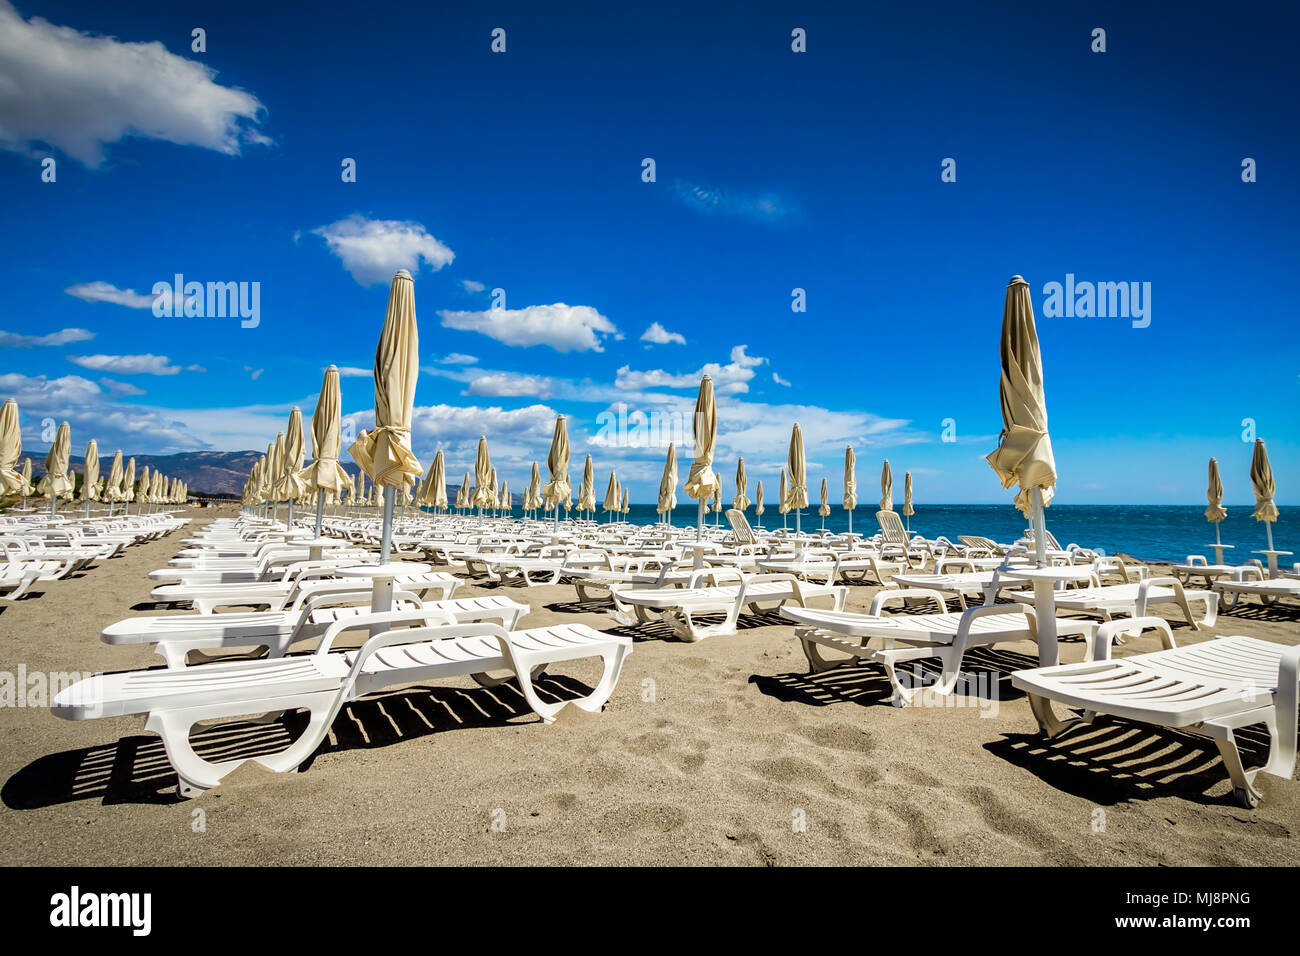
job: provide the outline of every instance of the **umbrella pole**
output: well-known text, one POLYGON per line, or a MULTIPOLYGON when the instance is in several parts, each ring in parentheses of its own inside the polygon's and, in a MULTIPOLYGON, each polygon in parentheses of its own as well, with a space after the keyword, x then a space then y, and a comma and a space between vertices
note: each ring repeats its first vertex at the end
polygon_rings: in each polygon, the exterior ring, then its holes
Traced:
POLYGON ((324 501, 324 496, 322 491, 318 490, 317 497, 317 509, 315 531, 316 538, 320 539, 322 526, 324 501))
POLYGON ((391 488, 386 488, 384 493, 383 518, 379 563, 383 564, 388 562, 390 554, 394 502, 391 492, 391 488))
MULTIPOLYGON (((56 514, 56 506, 57 496, 53 494, 53 490, 51 489, 50 517, 54 518, 56 514)), ((1271 548, 1271 542, 1270 544, 1270 550, 1271 548)))
POLYGON ((1046 567, 1046 545, 1044 512, 1041 488, 1036 486, 1032 490, 1031 494, 1032 508, 1032 517, 1034 532, 1036 565, 1040 568, 1046 567))
POLYGON ((851 508, 848 512, 848 531, 851 535, 853 531, 852 527, 853 513, 851 508))
POLYGON ((293 522, 294 500, 291 498, 288 503, 287 527, 292 527, 293 522))
POLYGON ((801 511, 798 509, 795 510, 796 520, 796 535, 801 534, 801 511))

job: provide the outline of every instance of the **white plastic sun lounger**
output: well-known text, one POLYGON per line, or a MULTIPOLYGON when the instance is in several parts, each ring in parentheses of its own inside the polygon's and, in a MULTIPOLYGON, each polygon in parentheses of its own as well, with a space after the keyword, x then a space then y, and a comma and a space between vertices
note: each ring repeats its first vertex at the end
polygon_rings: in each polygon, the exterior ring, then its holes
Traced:
POLYGON ((835 611, 843 609, 849 590, 843 586, 830 586, 801 581, 792 574, 747 575, 730 568, 710 568, 695 571, 687 588, 633 589, 613 589, 617 602, 636 608, 659 612, 676 635, 685 641, 696 642, 709 637, 736 633, 740 612, 746 607, 753 613, 759 613, 766 606, 782 606, 788 603, 807 608, 809 601, 829 598, 835 611), (697 615, 723 613, 725 618, 719 623, 705 626, 695 620, 697 615), (736 585, 721 585, 716 582, 729 578, 738 580, 736 585), (714 581, 713 586, 699 586, 701 581, 714 581))
POLYGON ((1096 644, 1098 660, 1021 671, 1012 675, 1013 684, 1027 692, 1035 718, 1044 734, 1053 738, 1099 713, 1188 732, 1214 740, 1231 779, 1236 798, 1247 807, 1257 806, 1261 796, 1252 784, 1260 771, 1290 780, 1294 773, 1297 750, 1297 701, 1300 678, 1300 648, 1242 636, 1224 637, 1177 648, 1167 623, 1159 618, 1145 617, 1101 625, 1096 644), (1260 722, 1266 726, 1270 737, 1269 760, 1260 768, 1245 769, 1234 731, 1260 722), (1108 656, 1112 636, 1147 629, 1158 630, 1166 650, 1113 660, 1108 656), (1052 711, 1052 701, 1085 710, 1082 718, 1062 720, 1052 711))
MULTIPOLYGON (((324 582, 318 579, 309 580, 301 579, 293 581, 281 581, 244 584, 180 585, 165 585, 155 588, 150 594, 156 601, 174 603, 188 603, 202 614, 212 614, 217 607, 250 607, 265 606, 272 610, 280 610, 296 599, 301 589, 309 589, 324 582)), ((394 577, 396 587, 425 595, 438 591, 440 599, 449 599, 460 582, 459 578, 445 572, 425 572, 394 577)), ((357 579, 350 579, 347 583, 354 590, 357 579)), ((306 573, 325 574, 327 570, 306 573)))
POLYGON ((1256 580, 1217 580, 1212 584, 1213 589, 1224 596, 1225 607, 1234 608, 1246 596, 1256 596, 1262 604, 1272 604, 1283 599, 1300 599, 1300 579, 1288 578, 1275 578, 1256 580))
MULTIPOLYGON (((1098 614, 1105 620, 1110 620, 1113 614, 1125 614, 1134 618, 1147 616, 1148 609, 1157 604, 1174 604, 1179 608, 1188 624, 1197 630, 1214 626, 1217 618, 1219 595, 1213 591, 1201 589, 1185 589, 1180 581, 1172 577, 1152 577, 1137 583, 1095 586, 1075 589, 1066 589, 1055 592, 1054 600, 1058 610, 1098 614), (1200 602, 1204 607, 1204 618, 1199 621, 1192 614, 1189 602, 1200 602)), ((1012 600, 1032 600, 1032 592, 1013 592, 1008 595, 1012 600)))
POLYGON ((178 671, 164 669, 95 675, 60 691, 50 707, 57 716, 72 720, 146 714, 145 728, 161 735, 168 759, 179 777, 179 794, 190 798, 218 785, 227 774, 250 759, 275 772, 295 771, 322 743, 344 704, 394 687, 502 670, 512 671, 529 706, 548 724, 567 703, 597 713, 614 690, 624 658, 632 651, 631 639, 606 634, 576 623, 511 632, 491 623, 410 627, 384 631, 368 639, 359 650, 331 652, 332 643, 343 631, 408 620, 406 614, 394 613, 361 615, 330 626, 313 655, 212 664, 178 671), (301 737, 274 755, 212 762, 198 755, 190 741, 190 730, 201 721, 250 715, 275 714, 297 709, 309 710, 310 720, 301 737), (532 683, 534 670, 557 662, 590 657, 603 658, 603 674, 590 696, 566 702, 543 702, 532 683))
POLYGON ((963 611, 968 608, 966 599, 968 595, 976 597, 979 603, 990 603, 1003 586, 1018 586, 1020 582, 1008 582, 1001 584, 996 570, 963 573, 897 574, 893 579, 896 585, 911 589, 932 590, 957 598, 963 611))
MULTIPOLYGON (((1037 618, 1032 604, 1009 604, 974 607, 960 613, 947 612, 942 593, 924 589, 903 589, 876 594, 868 614, 793 607, 781 608, 780 615, 796 623, 795 636, 800 640, 813 674, 860 659, 882 664, 893 688, 892 704, 908 707, 923 692, 952 693, 960 674, 960 667, 966 651, 974 647, 1037 639, 1037 618), (907 661, 938 658, 943 670, 934 685, 907 687, 900 680, 896 668, 907 661), (929 597, 940 611, 934 613, 883 616, 879 613, 887 602, 910 597, 929 597), (821 653, 823 647, 844 653, 847 657, 827 660, 821 653), (874 637, 884 641, 881 649, 869 648, 868 643, 874 637)), ((1058 618, 1057 635, 1079 634, 1089 643, 1098 626, 1093 622, 1058 618)))
POLYGON ((24 596, 34 584, 41 580, 46 570, 42 563, 14 563, 0 565, 0 600, 14 601, 24 596))
MULTIPOLYGON (((170 615, 131 618, 113 624, 100 633, 104 642, 113 645, 151 643, 170 669, 186 668, 189 653, 265 648, 270 658, 283 657, 292 645, 318 636, 334 623, 369 612, 370 591, 363 590, 317 594, 298 610, 227 614, 170 615)), ((492 621, 511 631, 516 628, 521 617, 529 611, 528 606, 497 595, 427 602, 420 601, 413 593, 396 589, 393 595, 394 611, 425 612, 428 624, 492 621)))

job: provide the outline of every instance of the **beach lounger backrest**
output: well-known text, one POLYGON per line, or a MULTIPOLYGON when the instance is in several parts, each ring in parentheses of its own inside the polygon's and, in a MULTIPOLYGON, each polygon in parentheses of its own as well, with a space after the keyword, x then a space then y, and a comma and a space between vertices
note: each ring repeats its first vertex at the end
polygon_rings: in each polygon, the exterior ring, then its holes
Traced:
POLYGON ((743 512, 733 508, 726 511, 725 515, 731 527, 737 545, 752 545, 758 543, 755 535, 743 512))
POLYGON ((876 516, 882 531, 884 542, 888 544, 907 544, 911 537, 906 531, 900 516, 895 511, 877 511, 876 516))

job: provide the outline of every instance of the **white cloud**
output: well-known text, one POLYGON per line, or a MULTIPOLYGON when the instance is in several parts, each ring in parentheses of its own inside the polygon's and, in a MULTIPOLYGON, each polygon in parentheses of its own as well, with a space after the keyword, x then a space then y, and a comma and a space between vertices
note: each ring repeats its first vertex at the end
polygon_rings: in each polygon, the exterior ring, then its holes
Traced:
POLYGON ((341 378, 360 378, 364 377, 369 378, 373 377, 373 369, 347 366, 340 366, 338 371, 341 378))
POLYGON ((463 394, 496 397, 526 397, 548 398, 552 393, 552 380, 546 377, 506 372, 492 372, 473 379, 463 394))
POLYGON ((102 281, 75 284, 65 289, 66 293, 88 302, 106 302, 136 309, 151 309, 155 300, 154 296, 136 292, 134 289, 120 289, 110 283, 102 281))
POLYGON ((243 367, 244 371, 249 372, 251 381, 257 381, 264 372, 265 368, 257 368, 255 369, 251 366, 245 365, 243 367))
POLYGON ((715 392, 728 395, 740 394, 748 391, 750 382, 756 374, 754 369, 768 362, 766 358, 747 355, 747 345, 734 346, 730 355, 730 362, 725 365, 717 363, 708 363, 695 372, 676 374, 659 369, 644 371, 633 370, 628 365, 617 369, 616 385, 621 388, 635 389, 656 388, 697 388, 704 375, 713 377, 715 392))
POLYGON ((473 293, 478 293, 483 292, 486 288, 485 284, 472 279, 462 279, 460 283, 462 287, 466 292, 473 293))
POLYGON ((359 214, 354 214, 346 218, 312 230, 313 234, 322 236, 331 252, 339 258, 346 269, 358 283, 366 286, 390 281, 398 269, 405 268, 413 275, 417 274, 422 260, 435 272, 454 261, 454 252, 433 236, 420 223, 394 220, 370 220, 359 214))
POLYGON ((122 42, 110 36, 92 35, 36 17, 24 21, 8 0, 0 0, 0 148, 28 155, 36 154, 44 144, 59 150, 93 168, 103 163, 105 146, 131 136, 205 148, 237 156, 244 144, 270 142, 257 128, 264 107, 252 93, 214 83, 215 72, 203 64, 170 53, 161 42, 122 42))
POLYGON ((53 333, 40 336, 29 335, 0 331, 0 348, 21 348, 51 346, 58 346, 70 343, 84 341, 94 338, 94 333, 84 329, 76 328, 65 328, 53 333))
POLYGON ((775 193, 754 194, 730 192, 725 189, 679 181, 675 181, 674 190, 679 199, 690 208, 707 215, 716 215, 762 221, 775 221, 788 217, 793 211, 787 202, 775 193))
POLYGON ((118 381, 107 378, 101 378, 98 383, 112 394, 121 397, 132 397, 147 394, 144 390, 130 383, 118 381))
MULTIPOLYGON (((169 364, 170 360, 167 356, 146 353, 137 355, 107 355, 103 354, 76 356, 68 356, 69 361, 84 368, 122 375, 123 374, 176 375, 182 370, 180 366, 169 364)), ((190 366, 189 370, 203 370, 197 366, 190 366)))
POLYGON ((682 334, 666 330, 657 320, 641 335, 640 341, 656 344, 668 344, 673 343, 685 345, 687 341, 682 334))
POLYGON ((773 371, 772 376, 772 380, 775 384, 787 387, 791 387, 791 382, 784 379, 777 373, 773 371))
POLYGON ((618 330, 610 320, 591 307, 556 304, 531 306, 521 309, 491 309, 483 311, 441 311, 442 326, 456 330, 479 332, 507 345, 526 348, 538 345, 547 345, 559 352, 584 351, 603 352, 601 336, 617 334, 618 330))
POLYGON ((439 364, 456 365, 472 365, 477 364, 478 360, 476 356, 460 353, 454 352, 433 360, 439 364))

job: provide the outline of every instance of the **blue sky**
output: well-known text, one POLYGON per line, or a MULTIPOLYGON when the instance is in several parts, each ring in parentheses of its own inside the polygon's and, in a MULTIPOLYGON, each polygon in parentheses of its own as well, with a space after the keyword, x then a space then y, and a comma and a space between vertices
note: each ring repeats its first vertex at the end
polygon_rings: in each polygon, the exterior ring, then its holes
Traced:
POLYGON ((394 269, 414 272, 422 358, 414 442, 420 456, 444 447, 453 478, 471 466, 475 439, 486 432, 501 474, 522 491, 531 461, 544 461, 555 413, 571 415, 575 459, 594 454, 600 488, 613 467, 639 502, 653 500, 664 449, 616 447, 598 437, 598 415, 620 400, 663 419, 689 413, 700 372, 711 366, 720 386, 719 470, 730 480, 738 453, 772 498, 793 420, 805 428, 811 486, 827 473, 837 499, 844 444, 857 450, 860 487, 870 492, 882 457, 915 477, 918 502, 1009 501, 984 459, 998 435, 998 332, 1007 278, 1028 278, 1037 309, 1061 502, 1194 503, 1203 500, 1206 458, 1219 457, 1229 503, 1249 501, 1247 419, 1269 445, 1281 504, 1299 499, 1297 239, 1295 13, 1282 5, 1050 4, 937 4, 905 9, 660 5, 618 15, 595 5, 538 13, 527 5, 302 8, 296 5, 0 3, 0 173, 6 294, 0 312, 0 396, 19 398, 25 451, 43 454, 42 419, 71 420, 76 451, 91 437, 128 454, 265 447, 296 403, 309 415, 326 364, 344 367, 343 406, 355 427, 367 427, 373 400, 369 369, 394 269), (260 320, 154 317, 150 289, 179 272, 189 280, 260 283, 260 320), (1044 316, 1045 283, 1076 281, 1150 283, 1150 321, 1044 316), (791 51, 792 29, 807 31, 807 53, 791 51), (807 312, 791 312, 792 290, 806 290, 807 312), (356 159, 357 182, 342 182, 343 159, 356 159), (943 159, 956 160, 956 182, 940 181, 943 159), (193 28, 206 30, 206 52, 191 51, 193 28), (490 51, 495 27, 506 30, 506 52, 490 51), (1245 157, 1256 160, 1257 182, 1241 181, 1245 157), (1094 28, 1106 30, 1106 52, 1092 53, 1094 28), (42 182, 43 158, 55 159, 56 182, 42 182), (642 181, 643 159, 655 159, 655 182, 642 181), (492 312, 492 289, 503 289, 505 312, 492 312))

